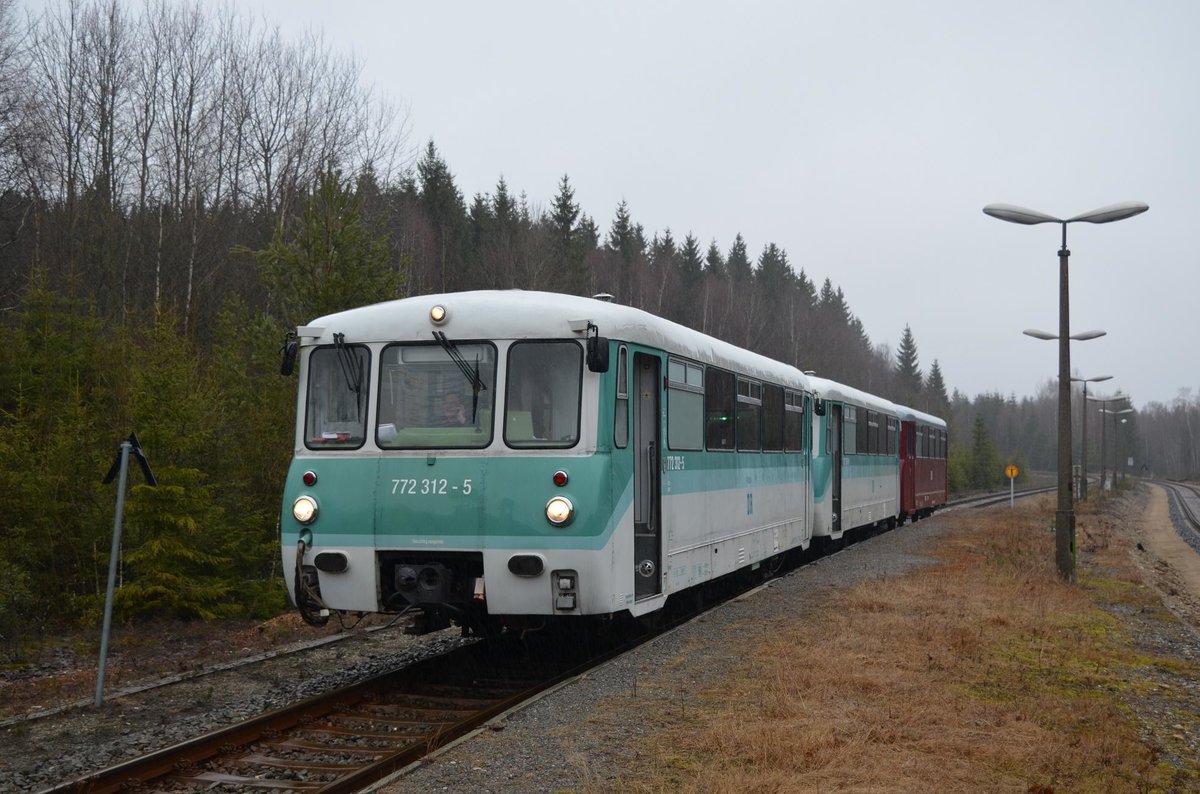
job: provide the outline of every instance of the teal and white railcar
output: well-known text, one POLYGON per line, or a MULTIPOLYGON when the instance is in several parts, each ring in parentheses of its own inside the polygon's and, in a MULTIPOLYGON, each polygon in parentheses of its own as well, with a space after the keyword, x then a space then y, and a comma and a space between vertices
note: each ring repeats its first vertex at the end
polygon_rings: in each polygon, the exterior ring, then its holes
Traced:
POLYGON ((847 532, 862 527, 890 528, 896 526, 900 511, 899 419, 901 408, 887 400, 824 378, 808 376, 814 395, 821 403, 821 416, 814 416, 814 443, 812 485, 814 496, 813 535, 824 543, 840 541, 847 532))
POLYGON ((285 355, 285 371, 297 360, 300 381, 294 451, 283 500, 280 535, 290 591, 305 617, 315 620, 326 611, 394 612, 415 608, 427 630, 456 623, 476 632, 582 616, 641 615, 656 611, 671 595, 808 546, 813 530, 811 429, 812 387, 801 371, 633 308, 587 298, 516 290, 430 295, 372 305, 319 318, 298 330, 285 355))

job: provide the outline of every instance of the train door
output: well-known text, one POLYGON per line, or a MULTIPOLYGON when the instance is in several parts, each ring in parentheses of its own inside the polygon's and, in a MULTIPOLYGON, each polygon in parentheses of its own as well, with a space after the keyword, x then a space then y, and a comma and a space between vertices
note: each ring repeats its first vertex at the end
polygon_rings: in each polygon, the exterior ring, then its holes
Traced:
POLYGON ((832 513, 830 525, 831 533, 836 534, 841 532, 840 518, 842 473, 842 434, 843 430, 841 405, 830 405, 828 413, 828 443, 831 466, 831 505, 832 513))
POLYGON ((641 599, 659 594, 661 590, 661 527, 660 502, 661 453, 659 447, 660 405, 660 362, 657 357, 643 353, 634 353, 634 558, 635 599, 641 599))

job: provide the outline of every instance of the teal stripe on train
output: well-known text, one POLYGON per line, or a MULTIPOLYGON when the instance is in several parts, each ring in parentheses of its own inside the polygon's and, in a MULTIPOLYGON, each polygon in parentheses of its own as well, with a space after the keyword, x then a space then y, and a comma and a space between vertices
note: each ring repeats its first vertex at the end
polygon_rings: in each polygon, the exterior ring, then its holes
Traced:
POLYGON ((606 454, 587 457, 430 457, 310 458, 295 461, 288 476, 283 508, 282 539, 285 544, 295 543, 302 528, 291 516, 291 502, 302 492, 315 496, 319 505, 318 519, 309 527, 316 546, 376 546, 380 548, 569 548, 600 549, 608 542, 620 517, 628 511, 632 496, 632 475, 606 454), (576 507, 575 520, 567 527, 555 528, 545 519, 545 505, 553 495, 566 495, 576 507), (551 476, 561 468, 571 476, 566 488, 555 487, 551 476), (310 489, 300 479, 305 470, 316 472, 319 482, 310 489))

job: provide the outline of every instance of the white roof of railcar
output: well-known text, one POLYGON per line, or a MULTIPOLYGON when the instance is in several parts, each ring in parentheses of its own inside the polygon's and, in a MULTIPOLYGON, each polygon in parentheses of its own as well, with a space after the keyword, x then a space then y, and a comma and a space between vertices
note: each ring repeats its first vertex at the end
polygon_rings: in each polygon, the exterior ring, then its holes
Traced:
POLYGON ((433 341, 432 331, 441 330, 452 340, 475 339, 585 338, 586 321, 598 326, 600 336, 656 348, 701 362, 794 388, 809 389, 809 379, 801 370, 701 333, 636 308, 579 296, 535 291, 497 290, 424 295, 369 305, 321 317, 296 330, 305 344, 333 344, 333 333, 344 333, 346 343, 433 341), (429 311, 437 304, 446 308, 446 320, 438 325, 431 321, 429 311))
POLYGON ((824 399, 846 402, 895 415, 900 414, 903 409, 886 399, 828 379, 810 375, 809 379, 815 394, 824 399))
POLYGON ((900 418, 904 421, 917 421, 940 428, 946 428, 946 422, 940 418, 917 410, 906 406, 897 406, 900 412, 900 418))

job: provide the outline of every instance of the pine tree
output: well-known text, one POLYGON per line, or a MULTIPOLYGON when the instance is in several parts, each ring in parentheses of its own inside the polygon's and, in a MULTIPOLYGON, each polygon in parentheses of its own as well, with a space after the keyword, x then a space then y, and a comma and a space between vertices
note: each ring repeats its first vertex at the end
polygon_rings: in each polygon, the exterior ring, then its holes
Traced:
POLYGON ((302 217, 288 229, 279 229, 268 248, 254 252, 270 294, 278 301, 277 313, 289 325, 297 325, 319 316, 365 304, 398 298, 404 282, 404 272, 393 266, 386 242, 380 233, 367 228, 362 218, 360 201, 333 171, 326 171, 321 176, 315 190, 307 197, 302 217))
POLYGON ((897 387, 899 394, 899 401, 907 405, 915 406, 922 389, 922 375, 919 365, 917 347, 910 326, 906 324, 897 355, 897 359, 894 371, 897 381, 897 387))
POLYGON ((637 305, 637 268, 644 249, 644 244, 638 227, 633 223, 626 200, 622 199, 618 206, 608 237, 606 248, 617 257, 617 275, 616 298, 619 302, 629 305, 637 305))
POLYGON ((427 214, 433 229, 434 259, 436 263, 436 274, 433 286, 441 292, 457 288, 461 279, 461 271, 465 210, 462 194, 454 183, 454 177, 431 139, 423 156, 416 164, 420 187, 420 203, 427 214))
POLYGON ((760 288, 764 289, 767 297, 781 300, 785 291, 790 287, 793 279, 792 272, 788 264, 786 252, 774 243, 767 243, 760 254, 754 274, 760 288))
POLYGON ((947 393, 943 375, 937 358, 932 363, 926 382, 926 388, 935 406, 944 409, 949 403, 949 397, 947 393))
POLYGON ((734 281, 743 282, 748 282, 753 275, 751 262, 748 255, 746 242, 739 231, 736 236, 726 261, 726 271, 734 281))
POLYGON ((1000 481, 1002 473, 999 460, 991 434, 988 430, 982 415, 976 415, 972 435, 972 450, 969 471, 969 476, 971 487, 979 489, 986 489, 994 487, 1000 481))
POLYGON ((726 269, 725 260, 719 248, 715 239, 710 242, 704 261, 704 270, 707 275, 722 278, 726 275, 726 269))
POLYGON ((579 242, 579 232, 577 225, 581 209, 574 201, 574 191, 570 184, 568 176, 564 174, 559 184, 559 190, 554 199, 548 219, 550 227, 553 275, 551 283, 557 290, 571 294, 585 294, 588 289, 588 281, 584 266, 584 251, 579 242))

